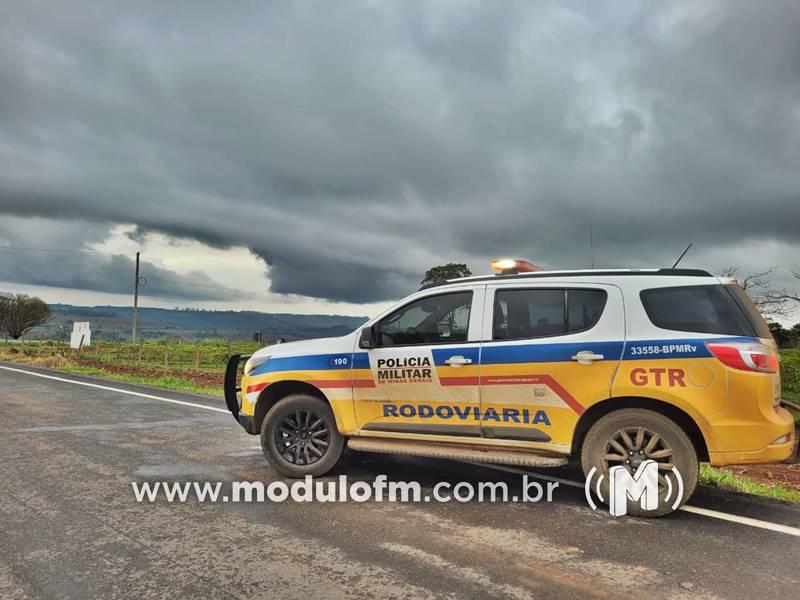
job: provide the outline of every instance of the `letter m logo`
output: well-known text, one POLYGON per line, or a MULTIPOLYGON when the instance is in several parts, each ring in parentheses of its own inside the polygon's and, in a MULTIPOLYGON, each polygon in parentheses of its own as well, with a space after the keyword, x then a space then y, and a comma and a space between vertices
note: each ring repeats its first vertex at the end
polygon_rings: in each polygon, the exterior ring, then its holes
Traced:
POLYGON ((629 498, 633 501, 639 501, 642 510, 655 510, 658 506, 658 464, 652 460, 644 460, 633 475, 622 465, 612 467, 609 471, 609 511, 612 516, 624 516, 627 512, 627 499, 629 498))

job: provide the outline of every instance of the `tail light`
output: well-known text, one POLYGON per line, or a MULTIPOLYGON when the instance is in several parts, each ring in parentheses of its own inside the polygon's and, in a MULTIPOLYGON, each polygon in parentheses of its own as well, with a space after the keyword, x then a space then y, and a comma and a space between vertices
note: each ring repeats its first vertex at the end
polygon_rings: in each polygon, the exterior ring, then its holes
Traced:
POLYGON ((779 357, 776 349, 766 344, 747 342, 706 342, 705 346, 718 360, 727 366, 735 369, 754 372, 775 373, 778 369, 779 357))

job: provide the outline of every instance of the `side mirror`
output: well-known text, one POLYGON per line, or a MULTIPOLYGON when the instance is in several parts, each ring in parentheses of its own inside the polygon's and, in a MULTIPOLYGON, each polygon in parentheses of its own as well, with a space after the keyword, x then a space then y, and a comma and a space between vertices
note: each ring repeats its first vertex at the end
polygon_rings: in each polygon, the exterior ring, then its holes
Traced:
POLYGON ((367 327, 361 330, 361 332, 358 346, 363 349, 370 349, 376 346, 375 334, 376 332, 374 327, 367 327))

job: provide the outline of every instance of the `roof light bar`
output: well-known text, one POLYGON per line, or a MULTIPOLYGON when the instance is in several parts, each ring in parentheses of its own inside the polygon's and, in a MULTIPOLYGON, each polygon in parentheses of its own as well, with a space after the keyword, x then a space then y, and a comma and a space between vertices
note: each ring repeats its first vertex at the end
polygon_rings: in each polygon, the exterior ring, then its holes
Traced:
POLYGON ((519 259, 512 259, 505 258, 501 259, 496 259, 492 261, 491 265, 493 269, 502 275, 516 274, 526 272, 535 272, 544 270, 542 268, 528 261, 519 259))

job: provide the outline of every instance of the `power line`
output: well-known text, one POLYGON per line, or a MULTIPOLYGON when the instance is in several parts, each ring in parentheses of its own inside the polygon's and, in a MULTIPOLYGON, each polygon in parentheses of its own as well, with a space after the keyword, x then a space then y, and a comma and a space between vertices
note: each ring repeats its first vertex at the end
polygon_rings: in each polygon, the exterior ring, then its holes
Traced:
POLYGON ((229 292, 236 291, 230 288, 223 287, 219 286, 199 284, 195 283, 178 281, 157 277, 145 275, 145 277, 148 281, 151 280, 158 281, 175 284, 175 285, 180 286, 186 285, 189 286, 203 288, 212 289, 229 292))
POLYGON ((100 255, 114 256, 125 253, 115 253, 99 251, 85 250, 64 249, 42 248, 27 247, 5 246, 0 245, 0 250, 29 251, 61 253, 97 254, 100 255))
MULTIPOLYGON (((125 253, 118 253, 90 250, 80 250, 61 248, 48 248, 26 247, 10 246, 0 245, 0 250, 44 252, 55 253, 78 254, 86 254, 110 256, 116 256, 120 255, 129 256, 125 253)), ((237 290, 226 287, 202 284, 185 281, 179 281, 153 276, 146 276, 146 279, 156 281, 173 284, 177 286, 188 286, 226 292, 234 292, 237 290)))
MULTIPOLYGON (((44 248, 5 246, 0 245, 0 250, 29 251, 63 253, 70 253, 91 254, 111 256, 123 255, 127 256, 127 253, 116 253, 99 251, 66 249, 44 248)), ((147 279, 170 283, 177 285, 186 285, 211 289, 215 289, 225 291, 231 291, 230 288, 186 282, 181 282, 160 277, 148 276, 147 279)))

